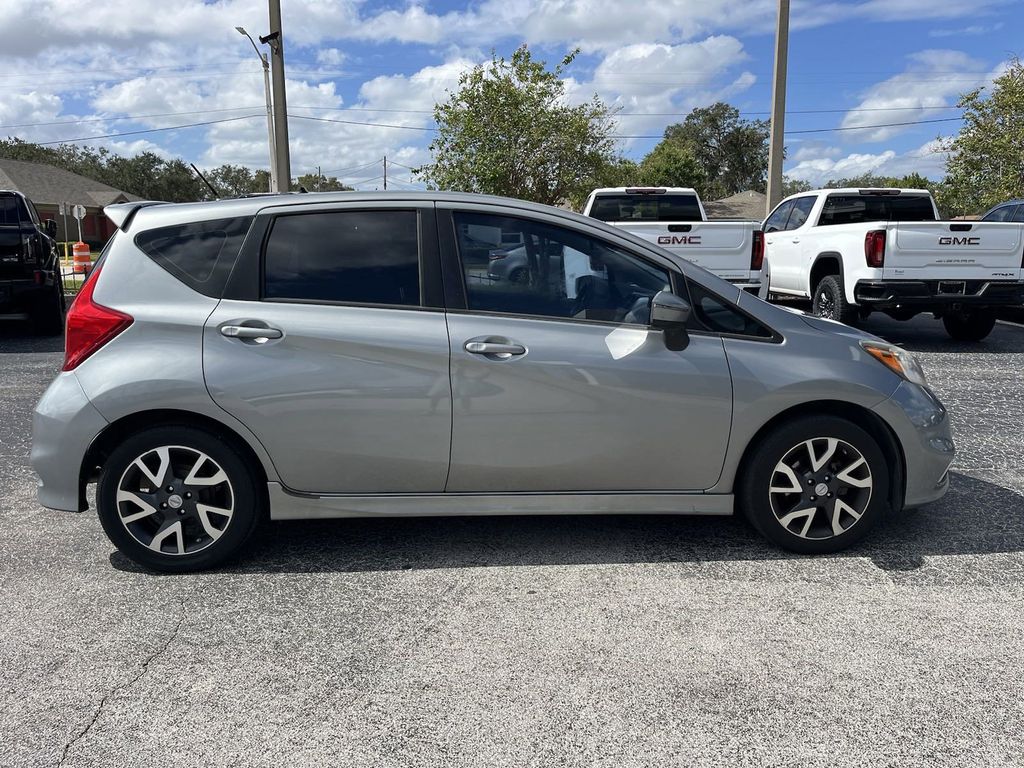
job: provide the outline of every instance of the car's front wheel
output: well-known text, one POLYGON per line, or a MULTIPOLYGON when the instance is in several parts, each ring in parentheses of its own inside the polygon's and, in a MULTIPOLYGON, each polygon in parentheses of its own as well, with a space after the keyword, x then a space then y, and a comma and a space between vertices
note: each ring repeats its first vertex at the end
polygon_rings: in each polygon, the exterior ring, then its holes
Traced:
POLYGON ((218 565, 241 549, 264 516, 264 497, 244 458, 226 441, 204 430, 191 427, 158 426, 132 435, 113 451, 103 465, 97 491, 97 506, 101 524, 112 543, 127 557, 148 569, 172 572, 201 570, 218 565))
POLYGON ((775 429, 756 445, 737 484, 737 501, 755 528, 769 540, 788 550, 809 554, 830 553, 844 549, 863 538, 880 521, 889 503, 890 472, 882 452, 874 438, 858 426, 844 419, 830 416, 817 416, 788 422, 775 429))

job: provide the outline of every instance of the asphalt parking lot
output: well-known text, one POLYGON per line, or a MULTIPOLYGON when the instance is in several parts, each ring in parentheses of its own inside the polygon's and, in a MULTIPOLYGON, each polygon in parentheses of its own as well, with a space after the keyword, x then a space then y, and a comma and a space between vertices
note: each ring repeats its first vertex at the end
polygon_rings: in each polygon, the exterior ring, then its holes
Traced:
POLYGON ((61 364, 61 342, 0 330, 0 729, 0 766, 641 766, 694 765, 1011 766, 1024 760, 1024 327, 1001 323, 986 343, 958 347, 934 321, 869 321, 866 328, 918 352, 934 387, 950 410, 960 451, 950 493, 938 504, 893 518, 864 544, 839 556, 807 558, 774 551, 738 520, 643 517, 405 519, 272 524, 250 557, 227 570, 188 576, 156 576, 140 571, 113 551, 93 517, 40 509, 28 460, 31 408, 61 364))

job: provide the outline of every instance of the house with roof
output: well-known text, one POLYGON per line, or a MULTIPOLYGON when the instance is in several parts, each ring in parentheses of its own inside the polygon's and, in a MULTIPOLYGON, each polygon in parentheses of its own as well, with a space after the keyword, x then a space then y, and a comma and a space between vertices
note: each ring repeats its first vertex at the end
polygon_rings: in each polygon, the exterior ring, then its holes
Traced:
POLYGON ((70 211, 65 217, 59 214, 60 203, 85 206, 86 214, 82 222, 82 238, 94 249, 100 248, 115 231, 114 225, 102 212, 103 207, 110 204, 142 200, 139 197, 86 177, 46 164, 0 158, 0 188, 19 191, 33 201, 42 219, 55 219, 60 241, 78 241, 78 226, 70 211))
POLYGON ((709 219, 735 219, 760 221, 765 218, 766 202, 766 197, 763 193, 751 190, 746 190, 720 200, 704 203, 705 210, 709 219))

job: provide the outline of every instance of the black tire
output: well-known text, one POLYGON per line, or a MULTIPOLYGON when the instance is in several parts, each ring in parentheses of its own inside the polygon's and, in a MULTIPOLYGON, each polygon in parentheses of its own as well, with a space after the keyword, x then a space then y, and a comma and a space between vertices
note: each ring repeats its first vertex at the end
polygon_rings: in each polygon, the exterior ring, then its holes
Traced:
POLYGON ((58 282, 52 290, 46 292, 38 301, 32 313, 32 325, 36 334, 44 336, 54 336, 62 334, 64 329, 64 301, 62 285, 58 282))
POLYGON ((527 284, 529 281, 529 273, 527 269, 523 267, 520 267, 513 270, 509 275, 509 282, 516 284, 527 284))
POLYGON ((98 514, 105 533, 121 553, 141 566, 156 571, 181 573, 209 569, 238 554, 266 515, 265 496, 254 473, 230 441, 205 430, 192 427, 156 426, 128 437, 111 454, 102 466, 97 491, 98 514), (118 502, 118 490, 123 480, 126 486, 138 475, 142 485, 153 491, 151 479, 139 471, 136 459, 146 458, 151 474, 159 475, 164 447, 168 447, 167 469, 161 487, 152 492, 137 491, 137 497, 150 502, 154 513, 127 524, 121 521, 146 510, 130 501, 118 502), (147 537, 161 540, 157 544, 163 551, 152 550, 144 543, 147 537), (209 473, 214 468, 223 472, 227 480, 210 485, 209 480, 219 477, 219 472, 209 473), (225 498, 229 499, 232 515, 213 514, 213 509, 228 509, 225 498), (190 461, 194 463, 195 483, 187 484, 190 461), (195 549, 180 554, 171 552, 166 548, 183 549, 191 546, 195 549), (201 461, 196 454, 206 455, 214 464, 201 461), (207 525, 219 531, 216 536, 209 535, 207 525), (200 468, 208 474, 204 477, 197 472, 200 468))
POLYGON ((880 522, 889 506, 890 470, 879 445, 868 433, 850 421, 833 416, 816 416, 797 419, 783 424, 766 435, 752 450, 737 481, 737 504, 752 524, 766 539, 787 550, 804 554, 825 554, 840 551, 861 540, 880 522), (819 453, 818 458, 832 457, 814 472, 811 460, 802 469, 792 466, 790 457, 800 457, 809 441, 819 453), (800 488, 800 493, 784 493, 789 486, 782 484, 794 476, 800 488), (791 476, 776 470, 783 463, 790 467, 791 476), (828 455, 829 438, 837 440, 834 452, 828 455), (867 488, 852 486, 853 482, 870 484, 867 488), (840 480, 845 470, 852 483, 840 480), (859 457, 864 459, 865 466, 855 466, 859 457), (817 495, 824 486, 828 487, 827 495, 817 495), (808 514, 798 514, 809 509, 815 510, 808 514), (859 517, 845 510, 852 509, 859 517))
POLYGON ((812 299, 812 312, 815 316, 840 322, 851 326, 857 319, 859 314, 859 308, 849 304, 846 300, 842 277, 837 275, 830 275, 823 278, 816 287, 812 299))
POLYGON ((980 309, 965 309, 943 316, 942 320, 948 335, 956 341, 971 342, 981 341, 989 335, 995 326, 997 316, 994 310, 986 308, 980 309))

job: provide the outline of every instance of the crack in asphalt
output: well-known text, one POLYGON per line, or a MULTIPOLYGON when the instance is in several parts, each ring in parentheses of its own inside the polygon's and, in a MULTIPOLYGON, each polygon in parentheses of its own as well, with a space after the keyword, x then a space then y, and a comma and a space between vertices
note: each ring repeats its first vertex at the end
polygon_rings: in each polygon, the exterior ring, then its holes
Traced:
POLYGON ((185 616, 185 601, 183 597, 180 601, 181 611, 174 628, 160 647, 144 659, 140 669, 136 675, 125 682, 116 685, 103 695, 87 725, 76 735, 65 743, 61 757, 57 764, 57 768, 63 766, 72 747, 82 739, 93 727, 101 715, 108 700, 115 695, 129 689, 145 675, 151 663, 168 650, 171 644, 177 636, 184 622, 185 616))

